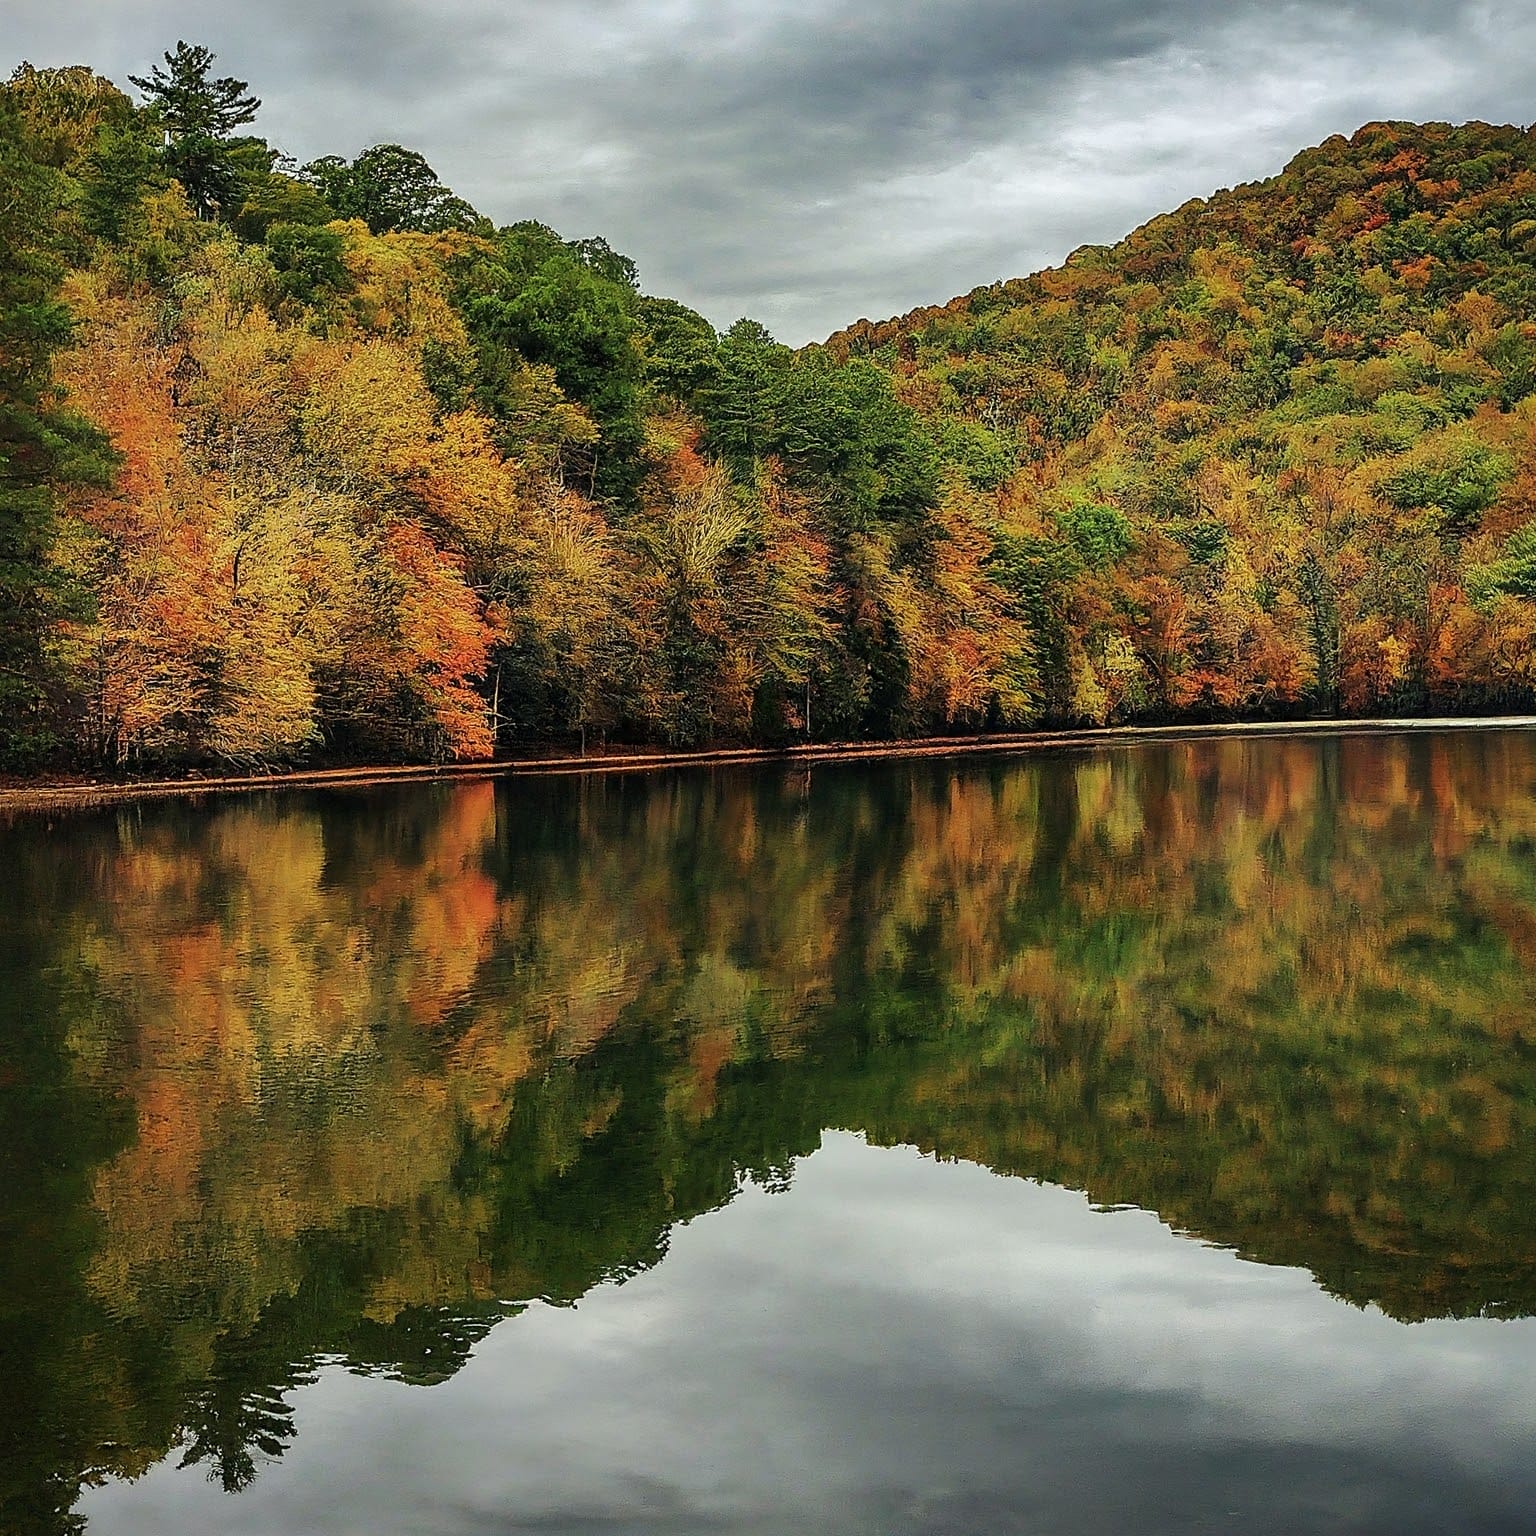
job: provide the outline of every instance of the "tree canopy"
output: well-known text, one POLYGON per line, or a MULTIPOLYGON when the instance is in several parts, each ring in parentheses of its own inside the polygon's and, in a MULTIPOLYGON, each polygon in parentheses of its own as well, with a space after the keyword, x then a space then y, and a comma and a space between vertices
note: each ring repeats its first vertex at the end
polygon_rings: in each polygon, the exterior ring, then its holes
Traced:
POLYGON ((8 650, 12 763, 50 741, 57 761, 110 766, 480 755, 547 738, 767 742, 1121 721, 1536 707, 1536 141, 1518 128, 1378 123, 1305 152, 1278 176, 1192 204, 1050 270, 792 350, 748 318, 722 332, 684 303, 645 292, 636 262, 596 234, 572 238, 530 218, 496 225, 456 196, 418 151, 391 143, 298 167, 253 132, 260 102, 202 47, 182 43, 142 77, 143 107, 87 69, 19 70, 4 90, 7 260, 8 650), (110 437, 119 462, 109 485, 81 427, 110 437))
POLYGON ((200 219, 235 210, 241 182, 234 130, 253 122, 262 103, 248 93, 248 83, 231 77, 209 78, 215 55, 206 47, 178 41, 175 51, 164 53, 164 67, 153 65, 148 76, 129 76, 131 82, 143 92, 154 119, 164 130, 166 141, 164 156, 167 168, 182 184, 200 219))
POLYGON ((303 173, 338 217, 362 219, 374 235, 402 231, 432 233, 452 229, 475 229, 484 222, 472 207, 446 188, 423 156, 397 144, 378 144, 364 151, 351 163, 338 156, 325 156, 304 166, 303 173))

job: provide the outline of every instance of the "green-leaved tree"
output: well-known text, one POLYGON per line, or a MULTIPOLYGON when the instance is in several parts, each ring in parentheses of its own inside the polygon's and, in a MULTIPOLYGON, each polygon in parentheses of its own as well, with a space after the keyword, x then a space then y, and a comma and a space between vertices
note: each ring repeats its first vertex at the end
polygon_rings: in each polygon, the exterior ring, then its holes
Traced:
POLYGON ((51 354, 70 338, 70 317, 54 295, 62 271, 52 248, 64 194, 64 177, 32 157, 27 134, 13 103, 0 94, 0 305, 0 767, 27 766, 46 754, 52 743, 49 707, 52 689, 49 639, 55 624, 73 608, 73 595, 50 561, 56 526, 52 486, 63 478, 102 478, 106 471, 105 441, 98 434, 63 411, 51 391, 49 369, 51 354))
POLYGON ((253 121, 261 103, 247 92, 247 82, 228 77, 209 78, 215 55, 208 48, 179 41, 174 53, 164 54, 165 68, 155 65, 147 77, 130 76, 162 124, 166 137, 165 166, 180 182, 200 220, 229 215, 238 210, 243 190, 239 151, 250 143, 234 140, 235 130, 253 121))

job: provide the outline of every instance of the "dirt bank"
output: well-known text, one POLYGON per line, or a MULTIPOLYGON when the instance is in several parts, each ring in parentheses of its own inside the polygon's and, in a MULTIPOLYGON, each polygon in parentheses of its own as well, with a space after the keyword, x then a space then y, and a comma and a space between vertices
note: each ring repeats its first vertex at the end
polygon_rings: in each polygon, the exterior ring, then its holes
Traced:
POLYGON ((1536 729, 1536 716, 1485 717, 1283 721, 1173 726, 1131 726, 1069 731, 1043 731, 861 743, 828 743, 776 749, 730 748, 695 751, 675 751, 614 748, 585 755, 547 755, 484 762, 415 766, 357 767, 134 781, 95 780, 45 781, 0 785, 0 813, 80 808, 153 798, 206 796, 257 790, 338 787, 474 778, 645 772, 676 768, 749 764, 814 764, 904 758, 1013 754, 1049 749, 1074 749, 1231 736, 1373 734, 1452 729, 1536 729))

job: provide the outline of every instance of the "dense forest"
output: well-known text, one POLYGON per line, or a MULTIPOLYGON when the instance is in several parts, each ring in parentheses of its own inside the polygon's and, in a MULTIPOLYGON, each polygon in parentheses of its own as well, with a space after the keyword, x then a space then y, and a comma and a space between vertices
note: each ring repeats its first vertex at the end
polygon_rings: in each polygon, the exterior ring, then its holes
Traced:
POLYGON ((257 134, 260 100, 185 42, 123 90, 84 67, 16 70, 0 99, 0 769, 478 758, 541 739, 618 738, 680 745, 890 736, 1070 722, 1532 707, 1536 679, 1536 136, 1514 128, 1376 123, 1302 154, 1280 175, 1159 217, 1115 247, 1078 250, 1063 267, 793 351, 747 319, 722 334, 684 304, 643 293, 635 264, 599 237, 569 239, 534 221, 497 226, 452 192, 418 153, 391 143, 298 165, 257 134))

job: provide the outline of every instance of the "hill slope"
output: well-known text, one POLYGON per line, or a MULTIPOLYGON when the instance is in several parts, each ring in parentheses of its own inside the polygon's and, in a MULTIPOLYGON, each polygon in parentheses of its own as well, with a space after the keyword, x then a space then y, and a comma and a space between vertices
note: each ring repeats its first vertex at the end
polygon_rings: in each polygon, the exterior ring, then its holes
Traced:
POLYGON ((998 492, 998 577, 1025 602, 1035 628, 1049 712, 1081 715, 1302 706, 1362 711, 1528 699, 1535 675, 1536 524, 1536 134, 1502 126, 1377 123, 1299 154, 1281 174, 1158 217, 1112 248, 1081 248, 1063 266, 879 324, 861 321, 828 340, 831 356, 878 360, 973 480, 998 492))

